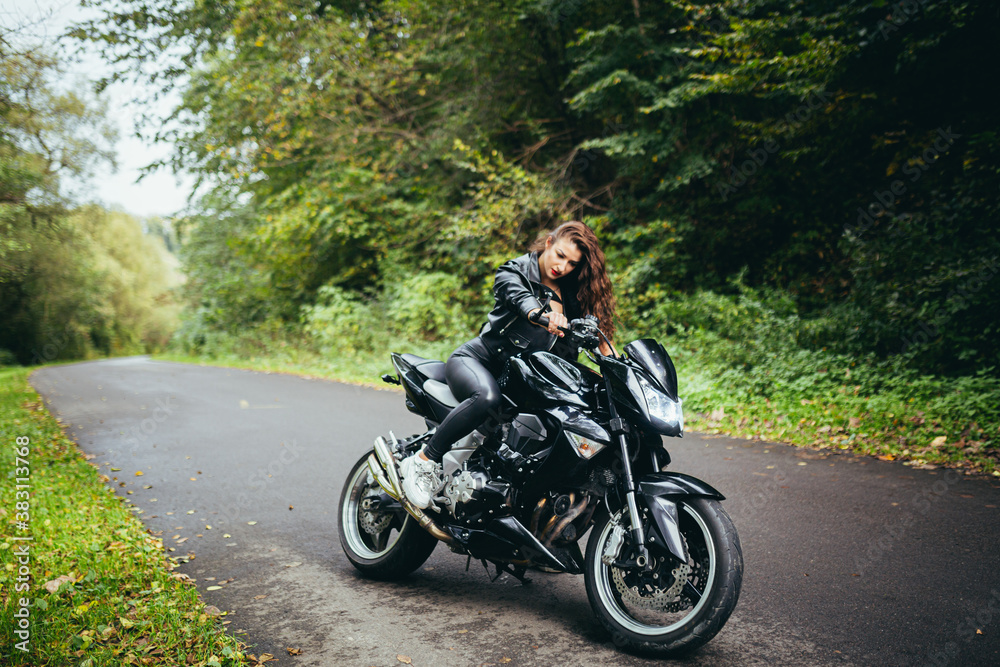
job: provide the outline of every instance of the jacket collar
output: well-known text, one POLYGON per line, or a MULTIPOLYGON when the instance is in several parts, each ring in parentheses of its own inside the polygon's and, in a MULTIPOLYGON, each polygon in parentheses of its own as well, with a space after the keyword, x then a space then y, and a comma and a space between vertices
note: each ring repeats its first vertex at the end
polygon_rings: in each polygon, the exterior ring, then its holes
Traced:
POLYGON ((527 253, 525 263, 526 261, 526 274, 530 280, 537 283, 541 283, 540 273, 538 260, 539 254, 536 250, 533 252, 527 253))

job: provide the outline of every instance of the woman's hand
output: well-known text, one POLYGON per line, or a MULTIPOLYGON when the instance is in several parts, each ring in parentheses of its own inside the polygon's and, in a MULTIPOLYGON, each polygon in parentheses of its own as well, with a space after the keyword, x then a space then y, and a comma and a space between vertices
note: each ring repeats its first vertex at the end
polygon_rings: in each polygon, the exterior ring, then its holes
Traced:
MULTIPOLYGON (((547 328, 549 333, 564 337, 566 334, 557 327, 568 327, 569 323, 564 314, 556 311, 551 311, 545 314, 549 322, 547 328)), ((529 316, 541 310, 542 309, 535 309, 529 312, 529 316)), ((541 325, 536 322, 536 324, 541 325)))

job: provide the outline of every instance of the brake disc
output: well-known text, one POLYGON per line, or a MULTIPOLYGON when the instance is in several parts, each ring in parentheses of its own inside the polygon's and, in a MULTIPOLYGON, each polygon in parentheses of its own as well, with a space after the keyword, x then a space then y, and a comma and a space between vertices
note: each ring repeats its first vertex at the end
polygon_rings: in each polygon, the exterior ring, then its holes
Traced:
POLYGON ((367 534, 374 536, 378 535, 388 528, 393 518, 392 512, 383 512, 367 510, 359 506, 358 516, 359 524, 367 534))
MULTIPOLYGON (((612 579, 616 588, 624 601, 634 606, 644 609, 671 612, 678 612, 690 606, 690 602, 679 595, 688 581, 692 568, 686 563, 679 563, 668 572, 673 581, 667 588, 656 585, 655 581, 666 582, 664 565, 659 566, 654 573, 659 575, 658 580, 642 582, 642 585, 630 585, 626 580, 626 576, 645 577, 638 572, 612 567, 612 579)), ((686 540, 682 534, 685 544, 687 550, 686 540)))

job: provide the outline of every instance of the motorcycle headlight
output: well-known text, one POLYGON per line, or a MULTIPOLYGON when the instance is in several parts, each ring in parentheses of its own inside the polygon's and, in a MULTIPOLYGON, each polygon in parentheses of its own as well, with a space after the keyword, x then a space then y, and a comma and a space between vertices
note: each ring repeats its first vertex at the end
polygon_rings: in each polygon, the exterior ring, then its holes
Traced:
POLYGON ((606 447, 606 444, 572 432, 567 430, 565 431, 569 438, 570 442, 577 454, 583 458, 588 460, 606 447))
POLYGON ((663 391, 655 387, 644 377, 636 372, 636 378, 645 399, 648 411, 651 416, 671 426, 677 426, 683 432, 683 414, 680 400, 676 401, 671 400, 663 391))

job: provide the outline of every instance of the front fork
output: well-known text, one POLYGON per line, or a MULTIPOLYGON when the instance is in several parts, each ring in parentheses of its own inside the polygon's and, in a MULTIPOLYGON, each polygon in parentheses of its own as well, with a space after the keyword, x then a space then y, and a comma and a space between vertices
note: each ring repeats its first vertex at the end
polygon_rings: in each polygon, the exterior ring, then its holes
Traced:
POLYGON ((636 565, 648 569, 651 565, 644 531, 636 500, 636 488, 631 466, 626 435, 629 429, 628 424, 619 417, 614 403, 611 383, 608 373, 604 373, 604 378, 609 407, 612 418, 610 422, 611 431, 618 438, 623 466, 623 480, 626 491, 626 502, 628 507, 632 534, 636 553, 636 565))
POLYGON ((636 500, 636 493, 635 484, 630 464, 627 440, 624 433, 617 433, 622 454, 624 485, 626 489, 626 501, 628 508, 632 534, 636 554, 636 566, 646 568, 652 564, 651 563, 646 545, 646 539, 636 500))

